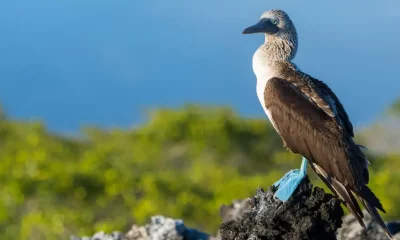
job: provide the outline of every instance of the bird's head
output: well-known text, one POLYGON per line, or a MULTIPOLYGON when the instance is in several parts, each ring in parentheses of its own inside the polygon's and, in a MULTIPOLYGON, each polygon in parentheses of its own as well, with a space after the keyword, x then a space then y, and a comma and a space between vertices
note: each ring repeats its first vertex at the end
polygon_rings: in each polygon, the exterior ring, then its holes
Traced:
POLYGON ((280 10, 270 10, 263 13, 259 21, 254 25, 247 28, 243 31, 243 34, 264 33, 266 36, 266 42, 269 42, 273 45, 284 45, 289 47, 291 49, 284 49, 290 58, 293 58, 297 50, 297 45, 298 41, 297 34, 295 27, 293 23, 289 17, 284 11, 280 10))
POLYGON ((269 35, 280 35, 282 32, 293 31, 294 27, 294 25, 289 17, 284 11, 280 10, 269 10, 271 11, 264 12, 261 17, 259 21, 254 25, 247 28, 243 31, 243 35, 244 34, 263 33, 269 35))

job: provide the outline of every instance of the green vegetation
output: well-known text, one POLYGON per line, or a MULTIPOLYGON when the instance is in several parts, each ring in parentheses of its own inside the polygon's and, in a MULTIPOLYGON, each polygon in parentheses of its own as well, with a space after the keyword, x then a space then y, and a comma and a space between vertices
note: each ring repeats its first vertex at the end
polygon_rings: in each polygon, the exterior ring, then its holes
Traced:
MULTIPOLYGON (((0 114, 0 239, 67 239, 71 235, 90 235, 99 230, 109 231, 117 229, 126 230, 133 223, 144 224, 152 215, 159 214, 184 219, 186 224, 210 232, 215 232, 219 225, 220 219, 218 214, 220 205, 229 203, 234 199, 243 198, 253 195, 257 187, 268 187, 290 169, 299 167, 300 158, 283 149, 281 141, 266 119, 255 119, 243 118, 226 108, 205 108, 194 106, 187 106, 179 110, 159 110, 151 113, 147 122, 130 130, 104 130, 93 128, 83 129, 81 138, 63 137, 52 134, 39 122, 19 122, 7 119, 4 114, 0 114)), ((371 186, 381 199, 389 214, 384 215, 387 219, 400 217, 400 177, 398 173, 400 156, 389 154, 371 157, 371 186)), ((323 185, 315 180, 317 185, 323 185)))

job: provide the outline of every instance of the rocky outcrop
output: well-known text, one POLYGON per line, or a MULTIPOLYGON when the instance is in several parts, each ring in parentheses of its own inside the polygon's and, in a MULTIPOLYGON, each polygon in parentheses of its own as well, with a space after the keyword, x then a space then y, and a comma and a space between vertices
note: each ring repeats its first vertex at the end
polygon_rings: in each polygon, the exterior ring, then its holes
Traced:
MULTIPOLYGON (((388 240, 388 238, 385 234, 381 227, 374 221, 372 219, 368 213, 364 210, 364 221, 366 226, 366 230, 364 230, 354 217, 354 216, 350 214, 343 218, 343 226, 338 232, 338 240, 388 240)), ((387 225, 390 231, 394 235, 394 239, 400 240, 400 222, 389 222, 387 225)))
MULTIPOLYGON (((243 240, 247 239, 258 240, 336 240, 388 240, 380 227, 370 218, 369 214, 364 213, 367 230, 362 229, 353 216, 349 215, 343 218, 343 211, 340 205, 340 201, 330 194, 325 193, 321 188, 313 187, 307 177, 299 186, 295 193, 285 204, 274 198, 275 188, 271 186, 266 192, 260 187, 256 192, 255 196, 244 200, 235 200, 229 205, 225 205, 220 208, 220 214, 223 222, 216 237, 185 226, 183 221, 160 216, 152 217, 150 223, 144 226, 133 225, 127 233, 114 232, 108 235, 103 232, 97 233, 91 237, 71 237, 70 240, 208 240, 218 239, 229 240, 243 240)), ((387 224, 396 239, 400 240, 400 222, 392 222, 387 224)))
MULTIPOLYGON (((295 193, 287 202, 283 203, 281 201, 274 199, 275 187, 270 187, 267 192, 262 189, 258 189, 255 196, 247 200, 251 208, 247 211, 241 212, 241 216, 231 217, 238 219, 225 221, 220 228, 221 238, 225 240, 265 239, 272 240, 318 240, 316 239, 332 240, 336 239, 336 233, 342 222, 343 211, 340 205, 340 201, 333 196, 324 192, 321 188, 314 188, 306 177, 299 186, 295 193)), ((225 207, 224 215, 229 216, 225 207)), ((239 213, 242 211, 235 210, 239 213)))
POLYGON ((119 232, 115 232, 108 235, 103 232, 97 233, 91 237, 76 237, 74 236, 69 239, 74 240, 193 240, 203 240, 212 239, 206 234, 195 229, 187 228, 184 224, 182 220, 177 220, 160 216, 156 216, 151 218, 151 222, 145 226, 141 226, 133 225, 131 229, 125 234, 119 232))

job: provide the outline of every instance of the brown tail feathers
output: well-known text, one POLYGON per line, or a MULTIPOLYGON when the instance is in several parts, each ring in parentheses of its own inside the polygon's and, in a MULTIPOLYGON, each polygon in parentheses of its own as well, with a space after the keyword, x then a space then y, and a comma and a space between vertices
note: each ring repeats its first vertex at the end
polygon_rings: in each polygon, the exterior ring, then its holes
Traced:
POLYGON ((380 201, 371 190, 368 186, 365 185, 362 189, 362 190, 357 193, 356 194, 368 212, 375 221, 382 227, 389 239, 393 240, 393 238, 389 230, 379 214, 377 210, 378 209, 383 212, 386 213, 380 201))
POLYGON ((390 232, 380 216, 377 210, 378 209, 385 213, 385 211, 380 201, 371 190, 368 186, 364 186, 360 192, 354 192, 347 188, 337 180, 328 176, 326 172, 320 167, 312 162, 312 167, 317 174, 336 196, 342 200, 347 209, 351 212, 362 227, 366 230, 366 227, 363 221, 364 216, 358 203, 353 195, 356 195, 361 202, 374 220, 380 225, 385 232, 389 239, 394 240, 390 232))

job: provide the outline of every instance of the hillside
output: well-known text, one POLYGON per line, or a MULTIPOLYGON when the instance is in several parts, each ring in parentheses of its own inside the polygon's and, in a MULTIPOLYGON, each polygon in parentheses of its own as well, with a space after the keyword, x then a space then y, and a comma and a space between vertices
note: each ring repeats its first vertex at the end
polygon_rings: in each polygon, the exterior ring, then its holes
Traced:
MULTIPOLYGON (((72 235, 90 235, 97 231, 110 232, 115 229, 129 229, 131 223, 144 224, 153 215, 162 215, 183 219, 187 225, 213 233, 218 229, 220 221, 218 210, 221 205, 228 204, 234 199, 241 199, 252 195, 258 187, 268 187, 290 169, 299 167, 300 158, 283 149, 281 141, 266 119, 243 118, 227 108, 211 108, 189 105, 181 109, 161 109, 150 113, 146 122, 131 129, 120 129, 106 130, 90 127, 82 129, 80 138, 65 137, 49 132, 44 124, 37 122, 22 122, 9 119, 3 113, 0 122, 0 185, 0 221, 1 239, 60 239, 72 235)), ((398 173, 400 156, 389 152, 369 156, 371 163, 371 187, 381 199, 388 214, 383 216, 387 219, 400 218, 400 188, 400 177, 398 173)), ((311 175, 314 184, 324 186, 311 175)))

